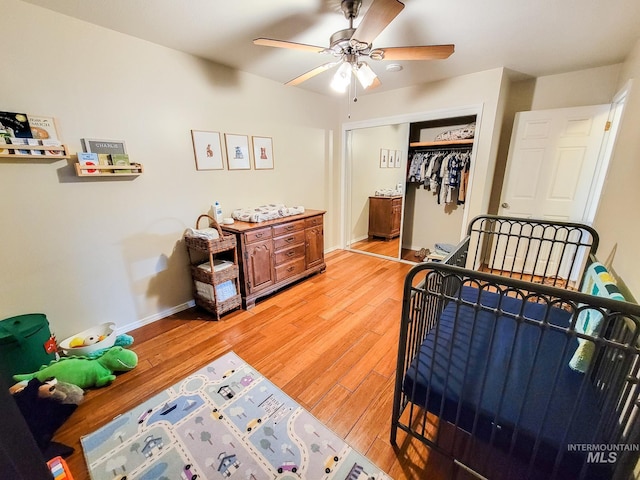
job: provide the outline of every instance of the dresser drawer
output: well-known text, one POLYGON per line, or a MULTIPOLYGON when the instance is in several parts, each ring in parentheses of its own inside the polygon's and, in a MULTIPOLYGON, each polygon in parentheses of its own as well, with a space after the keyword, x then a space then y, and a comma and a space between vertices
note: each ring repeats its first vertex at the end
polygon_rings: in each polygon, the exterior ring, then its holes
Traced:
POLYGON ((266 240, 272 237, 270 227, 260 229, 254 230, 245 233, 245 239, 247 244, 255 243, 256 242, 266 240))
POLYGON ((275 265, 277 266, 290 261, 294 259, 300 258, 304 258, 305 252, 305 244, 301 244, 296 246, 292 247, 276 252, 275 257, 275 265))
POLYGON ((304 257, 299 259, 276 267, 276 282, 279 282, 287 278, 304 272, 305 270, 305 261, 304 257))
POLYGON ((304 231, 300 231, 285 236, 274 239, 274 248, 276 251, 296 245, 304 243, 305 239, 305 235, 304 231))
POLYGON ((277 237, 288 234, 293 232, 302 230, 305 228, 305 224, 303 220, 298 220, 300 221, 295 221, 273 226, 273 236, 277 237))
POLYGON ((320 216, 310 217, 312 218, 305 219, 305 228, 308 228, 322 225, 323 223, 323 218, 320 214, 320 216))

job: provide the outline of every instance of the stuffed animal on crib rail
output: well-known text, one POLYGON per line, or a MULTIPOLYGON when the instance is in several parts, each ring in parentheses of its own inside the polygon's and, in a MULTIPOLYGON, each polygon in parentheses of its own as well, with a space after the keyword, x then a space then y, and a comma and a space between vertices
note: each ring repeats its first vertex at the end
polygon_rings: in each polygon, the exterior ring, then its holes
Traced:
POLYGON ((51 377, 56 377, 59 381, 73 384, 83 389, 106 386, 116 379, 114 372, 124 372, 132 370, 138 363, 137 355, 133 351, 118 347, 113 347, 94 360, 87 357, 64 357, 57 361, 53 361, 49 365, 41 367, 39 371, 29 374, 20 374, 13 377, 16 381, 29 380, 33 378, 43 381, 51 377))

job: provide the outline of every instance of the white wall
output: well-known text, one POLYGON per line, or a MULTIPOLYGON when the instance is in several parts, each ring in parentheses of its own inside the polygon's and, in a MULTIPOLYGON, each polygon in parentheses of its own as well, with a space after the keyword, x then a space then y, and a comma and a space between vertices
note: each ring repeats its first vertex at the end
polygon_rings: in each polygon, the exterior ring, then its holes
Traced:
POLYGON ((621 64, 594 68, 554 75, 540 77, 535 80, 535 89, 530 110, 539 110, 610 103, 616 91, 616 85, 620 74, 621 64))
POLYGON ((144 164, 145 173, 138 178, 97 180, 76 177, 69 161, 35 162, 0 160, 1 205, 0 249, 0 318, 31 312, 45 312, 60 339, 100 322, 113 321, 121 327, 154 320, 192 300, 190 281, 182 234, 216 200, 220 201, 227 217, 233 208, 276 202, 328 210, 325 232, 327 249, 337 243, 335 190, 334 139, 337 106, 331 99, 249 75, 15 0, 0 0, 0 29, 3 33, 3 65, 0 71, 0 110, 56 116, 62 138, 73 152, 81 150, 80 138, 124 139, 131 159, 144 164), (191 129, 273 137, 275 169, 266 171, 196 171, 190 134, 191 129))

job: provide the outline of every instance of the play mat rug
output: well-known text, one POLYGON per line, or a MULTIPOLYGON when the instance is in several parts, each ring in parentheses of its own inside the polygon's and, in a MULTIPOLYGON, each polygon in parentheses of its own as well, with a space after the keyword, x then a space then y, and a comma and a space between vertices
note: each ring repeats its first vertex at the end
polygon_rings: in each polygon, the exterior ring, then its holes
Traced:
POLYGON ((370 461, 351 447, 234 353, 230 352, 130 411, 117 417, 99 430, 82 438, 81 442, 92 479, 162 480, 235 478, 245 480, 277 479, 304 480, 337 479, 353 480, 390 478, 370 461))

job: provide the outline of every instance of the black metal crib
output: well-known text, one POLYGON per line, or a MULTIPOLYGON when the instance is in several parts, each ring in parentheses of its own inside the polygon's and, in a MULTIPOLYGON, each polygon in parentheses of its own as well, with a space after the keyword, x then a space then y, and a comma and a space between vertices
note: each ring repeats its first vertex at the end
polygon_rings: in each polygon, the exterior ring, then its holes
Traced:
POLYGON ((414 266, 405 280, 391 435, 391 442, 396 445, 400 430, 452 459, 452 477, 459 474, 493 479, 536 478, 630 478, 638 462, 640 446, 640 347, 640 306, 603 295, 581 293, 583 274, 595 259, 599 236, 591 227, 581 224, 484 215, 471 220, 465 239, 441 263, 427 262, 414 266), (584 321, 598 322, 597 329, 586 334, 584 321), (583 371, 576 371, 575 358, 583 371))

